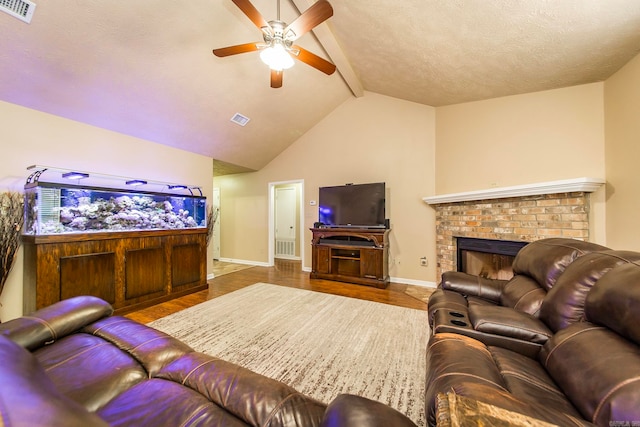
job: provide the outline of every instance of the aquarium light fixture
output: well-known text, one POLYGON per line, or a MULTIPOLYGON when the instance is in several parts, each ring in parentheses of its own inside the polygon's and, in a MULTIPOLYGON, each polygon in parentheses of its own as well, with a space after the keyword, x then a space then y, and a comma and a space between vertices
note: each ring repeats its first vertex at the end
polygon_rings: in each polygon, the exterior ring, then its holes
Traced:
POLYGON ((88 173, 78 172, 71 171, 71 172, 64 173, 63 172, 62 177, 66 179, 82 179, 90 177, 88 173))
POLYGON ((26 168, 33 172, 26 178, 25 186, 30 185, 36 185, 40 180, 45 172, 54 173, 59 173, 62 178, 67 179, 77 179, 90 178, 96 180, 100 180, 105 179, 119 181, 119 189, 125 184, 129 186, 144 185, 155 186, 159 186, 173 190, 187 190, 192 196, 196 190, 201 196, 203 195, 201 187, 195 185, 179 184, 167 182, 121 176, 103 174, 95 172, 81 172, 77 170, 48 166, 38 165, 31 165, 26 168))

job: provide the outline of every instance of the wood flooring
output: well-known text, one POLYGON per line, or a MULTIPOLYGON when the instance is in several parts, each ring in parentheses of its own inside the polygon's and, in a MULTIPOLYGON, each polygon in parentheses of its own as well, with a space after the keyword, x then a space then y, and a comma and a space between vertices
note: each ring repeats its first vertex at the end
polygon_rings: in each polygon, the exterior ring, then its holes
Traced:
POLYGON ((276 260, 274 267, 263 267, 257 266, 230 273, 208 280, 209 289, 191 294, 156 305, 126 314, 125 316, 144 324, 200 303, 226 294, 258 282, 262 282, 361 299, 421 310, 427 310, 426 296, 430 293, 431 289, 412 285, 392 283, 385 289, 379 289, 367 286, 309 278, 309 273, 302 271, 300 261, 276 260), (415 295, 423 295, 422 299, 415 295))

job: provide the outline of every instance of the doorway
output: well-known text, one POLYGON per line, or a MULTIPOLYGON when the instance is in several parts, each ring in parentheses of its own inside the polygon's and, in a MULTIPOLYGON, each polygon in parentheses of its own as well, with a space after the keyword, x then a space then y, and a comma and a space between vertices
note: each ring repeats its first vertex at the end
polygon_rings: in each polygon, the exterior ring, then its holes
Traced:
POLYGON ((303 203, 303 180, 293 180, 295 181, 275 182, 269 184, 269 265, 274 265, 274 259, 303 260, 304 251, 302 246, 303 232, 302 214, 304 210, 303 203))
POLYGON ((213 191, 212 203, 213 215, 213 260, 220 260, 220 188, 214 186, 213 191))

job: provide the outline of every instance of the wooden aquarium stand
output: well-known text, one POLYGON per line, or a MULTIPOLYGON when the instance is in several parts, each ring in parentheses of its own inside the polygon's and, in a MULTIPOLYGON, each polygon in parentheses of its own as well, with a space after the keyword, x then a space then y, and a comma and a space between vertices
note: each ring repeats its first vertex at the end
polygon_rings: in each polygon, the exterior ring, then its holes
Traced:
POLYGON ((24 285, 23 308, 25 314, 67 298, 80 295, 98 296, 111 304, 117 313, 123 313, 168 300, 207 288, 206 275, 206 228, 191 229, 109 232, 31 236, 23 235, 24 253, 24 285))

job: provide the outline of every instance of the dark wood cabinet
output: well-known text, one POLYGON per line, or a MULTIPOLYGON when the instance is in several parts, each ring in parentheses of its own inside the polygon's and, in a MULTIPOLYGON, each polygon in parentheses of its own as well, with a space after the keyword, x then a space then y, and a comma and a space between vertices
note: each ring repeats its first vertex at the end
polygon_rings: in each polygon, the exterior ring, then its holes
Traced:
POLYGON ((165 230, 29 236, 23 236, 24 250, 24 285, 23 308, 25 314, 67 298, 80 295, 95 295, 111 303, 116 312, 124 312, 154 304, 206 288, 206 230, 202 229, 165 230))
POLYGON ((312 228, 312 269, 310 277, 315 278, 333 280, 385 288, 389 284, 388 265, 388 249, 389 245, 388 236, 390 230, 386 229, 323 228, 312 228))

